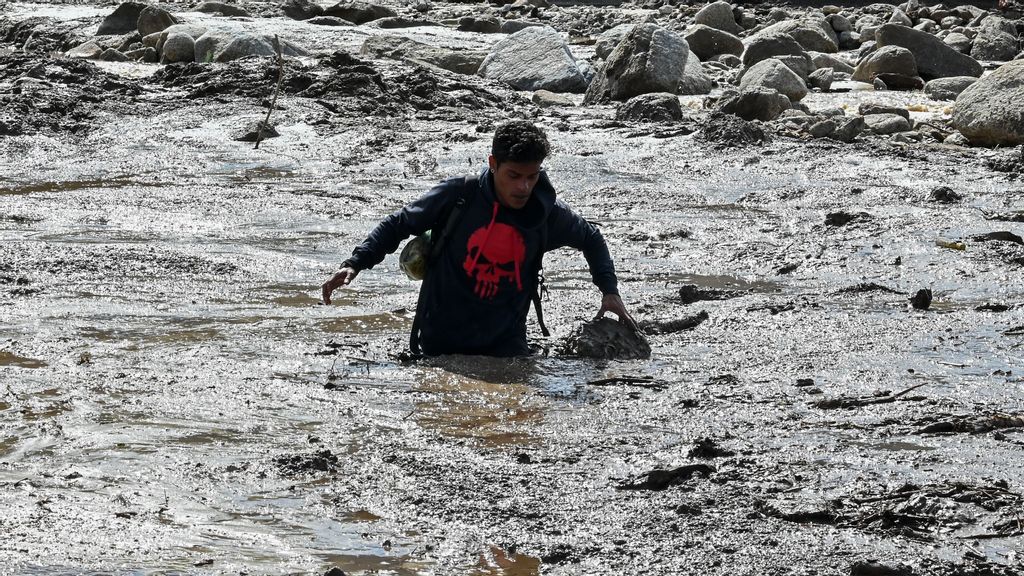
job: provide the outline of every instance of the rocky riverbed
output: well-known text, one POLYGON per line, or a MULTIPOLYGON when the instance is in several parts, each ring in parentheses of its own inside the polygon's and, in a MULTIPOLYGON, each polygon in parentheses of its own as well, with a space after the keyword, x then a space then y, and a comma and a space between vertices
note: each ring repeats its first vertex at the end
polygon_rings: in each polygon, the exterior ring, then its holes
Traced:
POLYGON ((514 3, 406 2, 323 4, 292 1, 230 3, 0 3, 0 508, 0 572, 23 574, 571 574, 1014 575, 1024 572, 1024 361, 1024 146, 1020 11, 1013 5, 818 5, 518 0, 514 3), (391 257, 323 307, 318 288, 374 223, 441 179, 480 167, 497 123, 524 116, 544 126, 555 148, 548 172, 561 197, 601 227, 616 260, 623 298, 649 336, 649 360, 582 359, 570 339, 597 310, 598 294, 578 253, 558 251, 546 258, 548 339, 530 326, 536 357, 511 361, 459 357, 412 361, 403 355, 416 291, 391 257))

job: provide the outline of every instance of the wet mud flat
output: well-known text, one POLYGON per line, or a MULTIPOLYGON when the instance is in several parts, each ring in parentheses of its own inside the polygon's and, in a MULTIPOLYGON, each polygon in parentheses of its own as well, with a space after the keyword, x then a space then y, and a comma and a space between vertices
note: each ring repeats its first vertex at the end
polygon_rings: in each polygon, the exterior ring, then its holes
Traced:
MULTIPOLYGON (((683 121, 670 126, 618 121, 611 106, 539 108, 526 94, 470 76, 358 55, 365 28, 313 33, 278 17, 246 24, 295 34, 324 49, 308 60, 290 63, 272 121, 281 135, 254 146, 235 139, 264 117, 277 72, 268 58, 212 66, 103 64, 47 57, 64 42, 0 56, 4 99, 25 119, 0 137, 0 505, 0 572, 37 574, 92 573, 345 574, 918 574, 1009 575, 1024 571, 1024 454, 1022 190, 1017 151, 863 139, 851 144, 764 133, 755 125, 714 115, 695 97, 683 121), (550 175, 563 199, 601 227, 616 260, 623 298, 650 335, 651 360, 611 361, 567 357, 562 341, 597 311, 598 298, 581 257, 565 250, 547 257, 549 340, 530 325, 541 355, 514 361, 448 357, 411 363, 401 359, 416 295, 392 258, 360 277, 332 308, 318 305, 318 287, 376 221, 439 180, 481 166, 496 123, 520 116, 535 118, 553 141, 550 175)), ((850 92, 808 95, 810 108, 874 102, 942 111, 920 94, 850 92)), ((85 6, 81 25, 93 25, 109 8, 85 6)), ((17 4, 17 17, 53 11, 55 6, 17 4)), ((482 40, 469 34, 441 40, 476 49, 482 40)))

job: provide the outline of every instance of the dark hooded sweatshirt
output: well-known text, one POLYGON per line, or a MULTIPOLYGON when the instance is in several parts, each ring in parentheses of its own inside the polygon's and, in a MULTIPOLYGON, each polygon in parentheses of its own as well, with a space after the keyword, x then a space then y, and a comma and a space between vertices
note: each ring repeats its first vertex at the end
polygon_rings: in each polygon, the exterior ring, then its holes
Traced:
POLYGON ((344 264, 358 271, 371 268, 397 249, 403 239, 432 230, 432 237, 438 239, 460 195, 467 200, 457 224, 446 239, 438 260, 431 263, 422 285, 418 309, 421 345, 424 353, 434 355, 458 353, 508 356, 527 355, 526 322, 542 253, 566 246, 582 250, 589 265, 594 282, 604 294, 617 294, 617 280, 607 246, 599 231, 558 199, 546 175, 542 173, 527 204, 518 210, 500 205, 494 192, 492 175, 485 169, 476 180, 461 177, 446 180, 412 203, 384 219, 344 264))

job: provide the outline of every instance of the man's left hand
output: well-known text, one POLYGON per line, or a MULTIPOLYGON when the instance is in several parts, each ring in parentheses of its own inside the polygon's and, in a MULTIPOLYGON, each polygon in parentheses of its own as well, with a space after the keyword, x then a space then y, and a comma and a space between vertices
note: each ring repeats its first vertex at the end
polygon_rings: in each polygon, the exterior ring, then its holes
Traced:
POLYGON ((634 319, 629 314, 626 310, 621 298, 615 294, 605 294, 602 300, 601 307, 595 319, 596 320, 602 318, 606 312, 612 312, 618 317, 619 321, 634 331, 638 331, 638 326, 634 319))

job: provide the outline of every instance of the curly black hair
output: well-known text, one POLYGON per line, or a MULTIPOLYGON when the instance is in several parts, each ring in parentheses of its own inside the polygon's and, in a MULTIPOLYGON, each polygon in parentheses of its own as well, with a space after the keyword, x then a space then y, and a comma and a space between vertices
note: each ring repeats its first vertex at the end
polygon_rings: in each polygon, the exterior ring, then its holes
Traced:
POLYGON ((498 126, 493 139, 491 153, 499 164, 506 161, 521 162, 542 162, 550 152, 550 146, 544 132, 531 122, 524 120, 513 120, 498 126))

